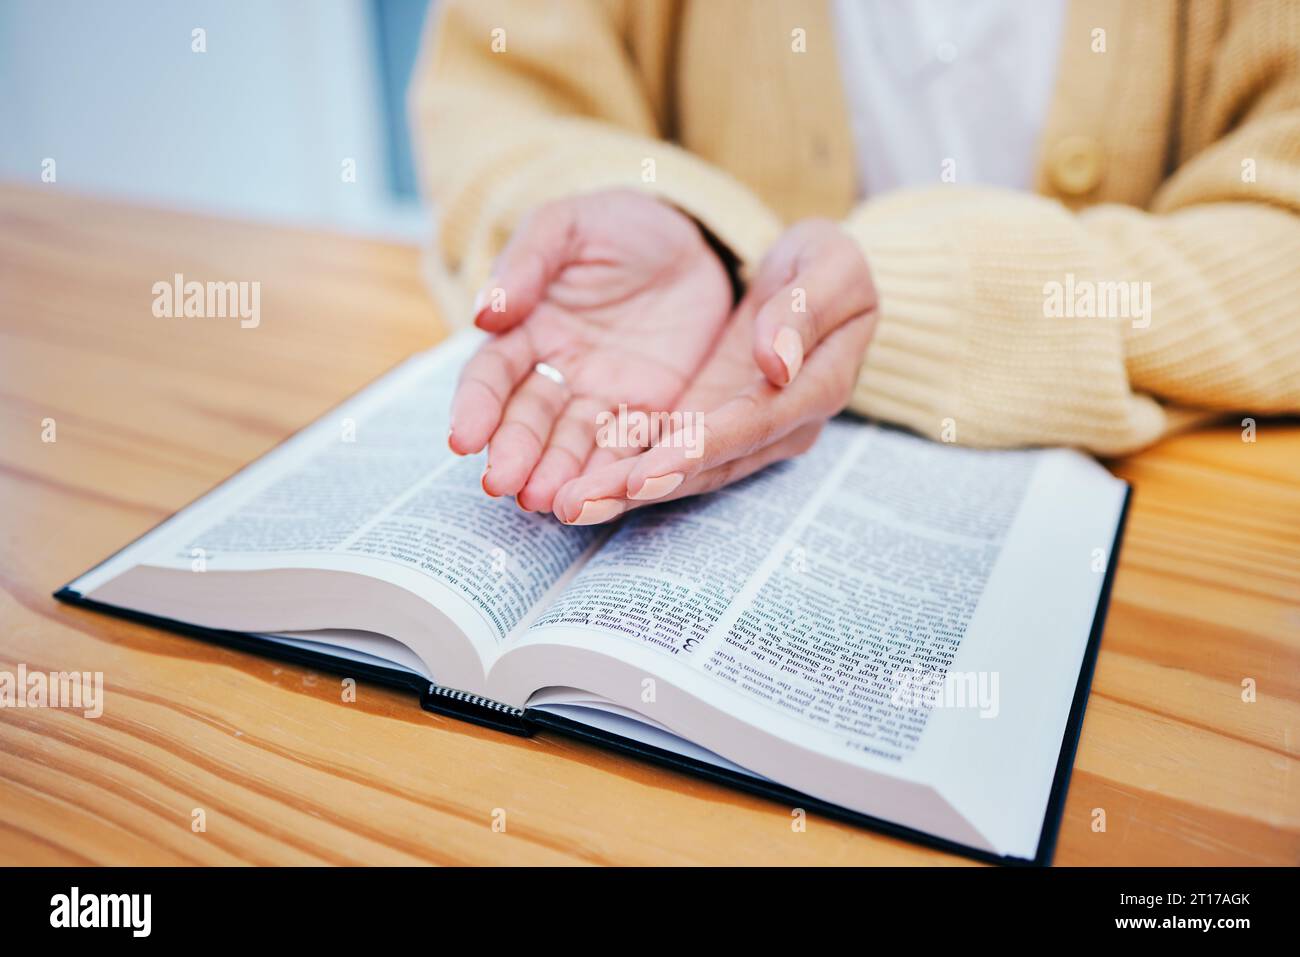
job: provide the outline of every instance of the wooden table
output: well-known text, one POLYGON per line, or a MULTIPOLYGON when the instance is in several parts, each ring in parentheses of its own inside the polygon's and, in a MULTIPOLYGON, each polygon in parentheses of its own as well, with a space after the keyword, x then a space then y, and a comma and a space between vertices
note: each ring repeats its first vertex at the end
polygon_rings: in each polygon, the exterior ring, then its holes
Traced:
MULTIPOLYGON (((108 705, 98 721, 60 710, 0 709, 0 863, 668 863, 916 864, 957 862, 956 858, 817 817, 794 833, 788 808, 557 737, 513 738, 421 711, 410 696, 363 684, 355 704, 340 703, 338 679, 58 604, 49 593, 444 332, 418 276, 418 250, 380 242, 91 201, 57 189, 0 188, 0 669, 103 671, 108 705), (261 281, 263 323, 253 331, 229 321, 154 319, 151 286, 180 272, 188 278, 261 281), (505 834, 491 828, 494 807, 508 811, 505 834), (195 808, 205 809, 206 832, 190 829, 195 808), (55 419, 56 442, 41 441, 46 418, 55 419)), ((1300 863, 1300 426, 1261 418, 1253 445, 1229 426, 1180 437, 1117 465, 1136 493, 1056 856, 1057 863, 1300 863), (1245 678, 1256 680, 1258 700, 1241 701, 1245 678), (1106 832, 1091 830, 1094 808, 1106 810, 1106 832)))

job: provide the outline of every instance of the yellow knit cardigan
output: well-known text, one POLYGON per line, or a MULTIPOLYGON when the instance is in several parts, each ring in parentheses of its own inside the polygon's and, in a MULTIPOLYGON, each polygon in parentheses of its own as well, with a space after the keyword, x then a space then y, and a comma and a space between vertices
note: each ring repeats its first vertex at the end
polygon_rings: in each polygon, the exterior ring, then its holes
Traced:
POLYGON ((693 213, 752 269, 784 225, 811 214, 839 218, 862 245, 880 291, 880 318, 850 408, 927 434, 975 445, 1064 444, 1110 455, 1142 447, 1187 419, 1188 407, 1258 414, 1300 411, 1300 4, 1291 0, 1071 0, 1060 48, 1058 79, 1039 149, 1035 194, 961 185, 935 169, 933 186, 890 193, 855 205, 855 165, 828 0, 442 0, 411 93, 422 179, 440 220, 432 276, 451 320, 468 316, 468 300, 524 211, 556 196, 617 186, 646 189, 693 213), (1113 317, 1117 285, 1149 295, 1150 315, 1113 317))

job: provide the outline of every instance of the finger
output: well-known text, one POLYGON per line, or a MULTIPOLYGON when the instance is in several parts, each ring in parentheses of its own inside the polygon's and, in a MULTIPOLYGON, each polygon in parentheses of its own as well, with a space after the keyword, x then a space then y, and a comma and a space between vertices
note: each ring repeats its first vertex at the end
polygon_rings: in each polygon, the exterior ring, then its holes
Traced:
POLYGON ((576 524, 586 498, 601 498, 611 496, 624 497, 627 473, 636 458, 646 450, 644 446, 616 443, 604 444, 599 439, 598 429, 595 445, 583 467, 577 475, 569 476, 553 493, 550 508, 561 521, 576 524), (561 495, 566 489, 570 493, 564 497, 569 506, 561 505, 561 495), (580 478, 589 479, 577 487, 574 483, 580 478))
MULTIPOLYGON (((574 512, 566 512, 571 518, 560 516, 557 503, 557 516, 570 524, 602 524, 640 507, 711 492, 745 478, 772 464, 803 454, 814 444, 825 424, 822 420, 801 426, 779 440, 748 455, 733 459, 721 465, 699 473, 654 501, 629 499, 621 496, 618 479, 612 476, 603 488, 588 485, 587 492, 595 497, 584 500, 574 512)), ((619 463, 624 472, 635 460, 619 463)))
POLYGON ((813 416, 813 409, 803 408, 798 396, 780 393, 765 382, 758 382, 750 389, 704 416, 688 413, 683 417, 683 428, 669 434, 660 445, 639 456, 628 473, 624 493, 630 500, 643 501, 660 500, 704 472, 751 453, 780 439, 813 416))
POLYGON ((487 341, 463 368, 453 398, 448 443, 453 452, 463 455, 476 453, 482 450, 497 428, 507 403, 516 387, 533 369, 537 360, 532 344, 524 332, 517 329, 487 341))
POLYGON ((516 390, 507 405, 500 424, 489 442, 488 461, 482 480, 483 490, 494 496, 515 495, 522 489, 543 454, 555 423, 568 400, 567 389, 542 375, 528 375, 516 390))
MULTIPOLYGON (((761 380, 749 392, 728 401, 708 415, 689 411, 680 413, 679 425, 660 438, 660 444, 635 457, 617 460, 598 469, 591 469, 559 490, 553 511, 562 521, 586 525, 594 503, 610 498, 638 501, 660 500, 699 474, 770 443, 800 424, 789 417, 797 405, 761 380)), ((604 505, 597 508, 602 520, 610 518, 604 505)))
POLYGON ((598 399, 576 398, 569 402, 555 425, 546 448, 517 498, 520 507, 530 511, 550 511, 557 491, 566 483, 580 474, 595 450, 598 415, 606 408, 598 399))
POLYGON ((576 212, 571 202, 559 201, 538 207, 523 220, 498 258, 491 277, 478 292, 473 307, 475 325, 484 330, 499 333, 512 328, 529 315, 545 295, 547 287, 577 254, 576 212))
MULTIPOLYGON (((643 453, 651 445, 632 442, 632 436, 611 428, 606 424, 597 427, 595 446, 581 472, 587 473, 599 470, 614 462, 643 453)), ((616 414, 611 409, 605 411, 605 415, 612 416, 616 414)))
POLYGON ((626 496, 634 500, 658 500, 705 471, 750 454, 779 440, 808 422, 823 421, 842 410, 850 397, 872 328, 865 315, 860 314, 831 332, 809 358, 808 367, 797 388, 775 389, 764 380, 707 415, 694 436, 684 429, 639 458, 628 474, 626 496))
POLYGON ((847 241, 824 245, 813 260, 802 267, 793 279, 763 303, 754 318, 753 358, 769 381, 776 386, 787 386, 799 372, 807 355, 834 330, 857 315, 875 308, 875 295, 864 257, 855 243, 847 241))
MULTIPOLYGON (((548 448, 524 489, 530 500, 523 505, 530 511, 551 511, 555 504, 555 496, 563 486, 583 473, 597 471, 609 464, 644 452, 646 447, 633 445, 607 445, 599 440, 599 415, 609 409, 597 400, 593 399, 581 405, 581 412, 574 416, 579 422, 585 416, 585 461, 578 452, 576 435, 572 442, 562 442, 572 454, 558 457, 566 465, 576 458, 582 463, 577 469, 559 468, 559 463, 553 464, 547 462, 552 452, 548 448), (532 489, 533 481, 538 481, 538 489, 532 489)), ((551 437, 551 445, 555 445, 560 427, 559 423, 551 437)))
POLYGON ((629 502, 662 501, 701 474, 777 442, 805 424, 822 421, 841 411, 849 398, 872 327, 864 314, 834 330, 808 360, 808 370, 795 389, 777 389, 762 381, 701 418, 689 411, 682 414, 681 427, 668 433, 658 446, 634 457, 606 463, 597 468, 589 467, 557 492, 552 510, 562 522, 575 524, 609 520, 624 510, 629 502), (623 503, 619 508, 605 500, 623 503))
POLYGON ((626 510, 631 503, 626 500, 627 475, 636 463, 638 456, 631 455, 609 461, 600 468, 587 472, 562 486, 555 496, 552 511, 561 522, 578 525, 595 524, 611 520, 626 510))
POLYGON ((812 447, 825 425, 825 421, 816 421, 799 427, 781 439, 757 451, 701 473, 668 495, 654 502, 649 501, 629 503, 635 507, 711 492, 744 479, 772 464, 802 455, 812 447))
POLYGON ((591 454, 584 467, 583 472, 592 472, 603 468, 612 463, 642 452, 643 448, 631 446, 619 446, 603 447, 598 445, 591 454))
MULTIPOLYGON (((611 464, 634 457, 644 452, 646 448, 638 446, 620 446, 602 447, 598 442, 580 474, 596 473, 608 468, 611 464)), ((551 510, 555 510, 553 501, 551 510)))

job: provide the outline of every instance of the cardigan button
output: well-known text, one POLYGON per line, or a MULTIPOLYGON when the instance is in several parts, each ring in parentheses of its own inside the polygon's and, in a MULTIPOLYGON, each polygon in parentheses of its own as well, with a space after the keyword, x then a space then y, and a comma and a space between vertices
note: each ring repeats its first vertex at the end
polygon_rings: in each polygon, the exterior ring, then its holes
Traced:
POLYGON ((1084 135, 1073 135, 1063 138, 1054 144, 1049 157, 1049 173, 1052 183, 1063 193, 1073 196, 1081 196, 1093 190, 1100 183, 1103 167, 1101 146, 1094 138, 1084 135))

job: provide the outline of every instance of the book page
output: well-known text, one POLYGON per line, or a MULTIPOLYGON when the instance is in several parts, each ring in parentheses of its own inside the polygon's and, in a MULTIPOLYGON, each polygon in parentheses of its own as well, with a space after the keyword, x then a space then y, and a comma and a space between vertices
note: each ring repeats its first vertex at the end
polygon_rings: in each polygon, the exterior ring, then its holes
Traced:
MULTIPOLYGON (((1045 798, 1061 735, 1103 577, 1093 570, 1095 546, 1110 548, 1124 487, 1083 455, 1062 451, 980 451, 930 442, 895 430, 838 419, 809 453, 700 500, 686 500, 631 514, 515 645, 565 645, 619 658, 616 681, 590 688, 759 773, 816 792, 812 777, 794 782, 736 721, 840 762, 934 784, 956 806, 966 797, 944 769, 953 748, 1001 761, 1012 748, 1031 756, 1008 806, 1022 800, 1031 825, 1045 798), (1027 702, 1020 729, 1000 720, 999 678, 1027 702), (1056 623, 1058 635, 1025 630, 1026 608, 1069 608, 1056 623), (665 682, 712 707, 709 717, 675 694, 643 695, 645 681, 665 682), (941 701, 955 675, 972 678, 959 709, 941 701)), ((1034 849, 1022 831, 992 836, 988 819, 980 827, 988 845, 1034 849)), ((512 669, 503 666, 499 688, 506 695, 512 669)), ((991 820, 999 811, 981 806, 977 812, 991 820)), ((598 684, 600 667, 583 665, 598 684)), ((518 657, 534 666, 542 655, 518 657)), ((842 794, 824 795, 854 807, 842 794)))
POLYGON ((897 432, 878 430, 853 442, 828 494, 823 494, 788 540, 743 591, 732 615, 695 657, 702 671, 772 708, 843 737, 845 746, 896 762, 916 748, 931 712, 917 697, 897 693, 919 677, 949 672, 1023 497, 1036 460, 1032 453, 986 454, 924 442, 897 432))
POLYGON ((478 337, 471 336, 412 359, 303 431, 77 583, 82 592, 92 591, 121 571, 139 564, 190 571, 218 572, 294 568, 356 572, 392 583, 417 594, 449 615, 488 658, 587 550, 599 533, 590 529, 564 527, 549 517, 523 512, 510 499, 489 499, 479 485, 485 456, 457 457, 446 446, 448 409, 459 369, 478 337))
POLYGON ((916 747, 930 712, 913 701, 898 705, 896 689, 910 674, 948 671, 1018 508, 1035 462, 1034 453, 985 454, 938 445, 882 428, 835 422, 810 453, 702 500, 686 500, 636 514, 622 526, 533 624, 533 629, 573 625, 615 632, 678 660, 759 705, 835 735, 848 747, 896 762, 916 747))

